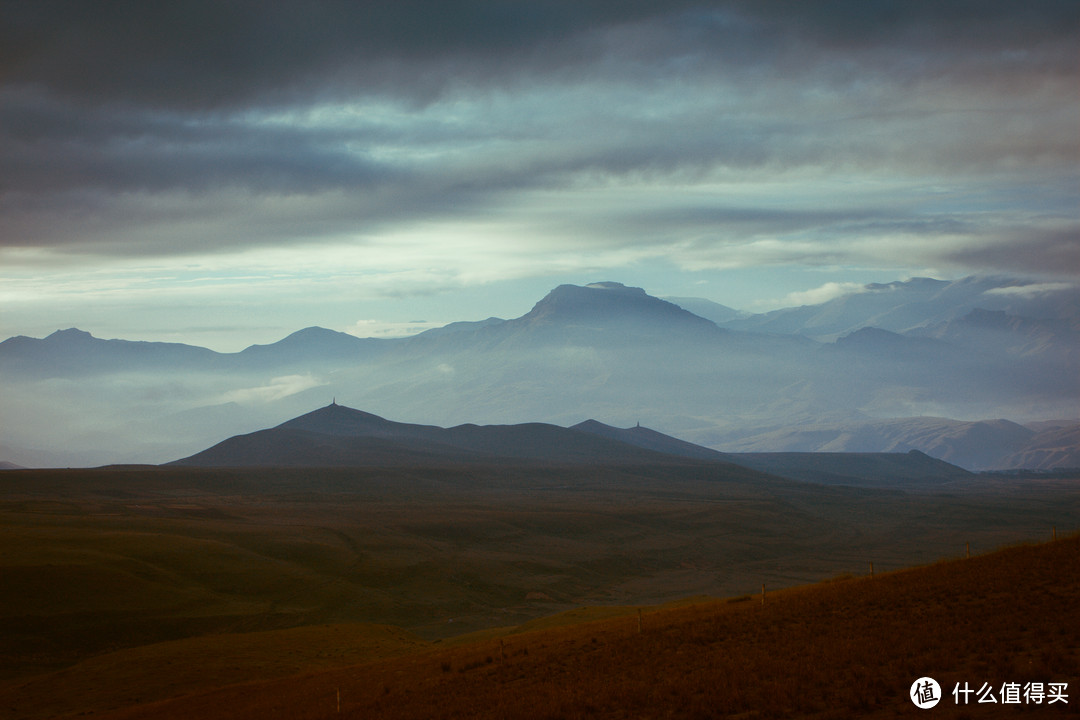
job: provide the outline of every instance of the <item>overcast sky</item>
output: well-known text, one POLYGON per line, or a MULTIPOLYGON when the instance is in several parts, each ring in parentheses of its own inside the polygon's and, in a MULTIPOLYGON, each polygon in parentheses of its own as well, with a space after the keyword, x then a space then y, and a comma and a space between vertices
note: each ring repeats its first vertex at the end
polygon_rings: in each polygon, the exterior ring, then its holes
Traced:
POLYGON ((752 311, 831 294, 855 283, 999 272, 1075 283, 1080 270, 1080 5, 1075 0, 638 2, 633 0, 305 2, 62 2, 5 0, 0 6, 0 336, 44 334, 75 325, 102 337, 179 340, 231 351, 315 324, 364 335, 401 334, 456 320, 519 316, 555 284, 613 280, 644 287, 654 295, 696 295, 752 311))

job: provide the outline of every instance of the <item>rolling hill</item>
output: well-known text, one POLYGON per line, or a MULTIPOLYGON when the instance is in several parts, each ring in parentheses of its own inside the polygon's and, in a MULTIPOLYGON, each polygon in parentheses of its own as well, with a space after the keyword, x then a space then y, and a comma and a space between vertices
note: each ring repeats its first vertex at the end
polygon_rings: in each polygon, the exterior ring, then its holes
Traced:
MULTIPOLYGON (((685 450, 674 455, 593 433, 543 423, 485 426, 466 424, 449 428, 396 422, 334 403, 272 428, 228 439, 204 451, 168 464, 184 466, 217 467, 270 466, 394 466, 442 463, 509 461, 531 461, 561 464, 642 464, 674 461, 687 456, 685 450)), ((664 447, 692 448, 691 444, 668 438, 655 444, 664 447)), ((696 457, 720 455, 700 447, 696 457)), ((666 438, 654 432, 656 438, 666 438)))
POLYGON ((906 717, 917 711, 909 696, 915 679, 931 675, 943 689, 935 717, 1071 716, 1080 627, 1065 597, 1079 592, 1076 576, 1058 570, 1080 553, 1080 539, 1074 536, 1046 544, 1011 547, 978 557, 773 592, 653 607, 588 608, 443 644, 424 643, 391 630, 334 626, 168 643, 104 657, 0 691, 0 697, 19 720, 34 720, 77 709, 115 720, 188 718, 372 718, 460 717, 481 718, 622 717, 906 717), (1013 705, 1004 705, 1004 684, 1016 683, 1019 691, 1037 682, 1045 694, 1037 706, 1022 693, 1013 705), (952 689, 985 684, 997 702, 982 706, 952 689), (184 661, 197 659, 215 672, 189 677, 184 661), (268 664, 262 675, 253 672, 252 661, 268 664))
POLYGON ((571 429, 607 438, 635 446, 671 455, 706 460, 730 462, 735 461, 729 455, 666 435, 640 425, 629 428, 616 428, 591 419, 570 427, 571 429))
POLYGON ((741 467, 789 479, 817 483, 909 488, 946 483, 968 477, 967 471, 914 450, 894 453, 867 453, 863 452, 738 454, 721 453, 644 427, 616 428, 591 419, 568 428, 542 423, 484 426, 465 424, 449 428, 392 421, 334 403, 270 428, 230 438, 192 456, 168 463, 174 466, 213 467, 397 467, 436 465, 442 463, 545 463, 557 465, 638 465, 696 462, 741 467))
POLYGON ((813 483, 847 485, 866 487, 902 487, 908 490, 929 485, 931 487, 969 478, 971 474, 963 469, 928 456, 916 450, 911 450, 906 453, 838 453, 826 452, 804 453, 759 453, 729 454, 731 461, 752 469, 779 476, 813 483))

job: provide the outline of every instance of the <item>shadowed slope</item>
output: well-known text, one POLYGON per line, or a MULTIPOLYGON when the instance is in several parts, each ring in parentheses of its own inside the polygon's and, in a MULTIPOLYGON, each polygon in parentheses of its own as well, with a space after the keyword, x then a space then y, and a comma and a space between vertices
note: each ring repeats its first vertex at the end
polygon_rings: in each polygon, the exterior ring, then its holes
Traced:
POLYGON ((200 453, 168 464, 201 467, 327 467, 388 466, 475 461, 482 459, 476 454, 421 439, 394 440, 376 436, 349 436, 320 433, 281 427, 276 427, 230 438, 200 453))
POLYGON ((815 483, 836 485, 915 487, 921 485, 937 485, 970 477, 969 472, 946 462, 932 458, 916 450, 905 453, 799 453, 746 453, 729 455, 731 461, 742 466, 783 477, 815 483))
POLYGON ((451 462, 486 462, 509 459, 556 463, 614 464, 680 462, 680 457, 590 433, 543 423, 480 426, 467 424, 447 429, 432 426, 393 422, 372 414, 345 407, 335 403, 269 429, 230 438, 202 452, 169 464, 209 467, 250 466, 380 466, 451 462))
POLYGON ((639 425, 631 428, 616 428, 591 419, 573 426, 572 429, 604 437, 647 449, 672 455, 707 460, 731 462, 731 458, 724 453, 678 439, 639 425))
POLYGON ((1007 717, 1072 715, 1075 701, 1074 670, 1080 658, 1080 623, 1070 598, 1080 591, 1078 575, 1064 571, 1080 553, 1080 539, 1075 536, 1052 544, 1011 548, 985 556, 883 575, 771 592, 763 603, 748 597, 656 611, 503 637, 457 648, 254 685, 238 686, 107 715, 111 718, 231 717, 261 720, 272 712, 296 718, 365 718, 468 717, 472 718, 633 717, 908 717, 917 711, 908 696, 912 682, 927 673, 940 682, 943 697, 933 717, 1007 717), (1003 706, 1000 691, 1005 683, 1067 683, 1066 702, 1003 706), (950 690, 963 683, 992 686, 997 704, 957 704, 950 690))

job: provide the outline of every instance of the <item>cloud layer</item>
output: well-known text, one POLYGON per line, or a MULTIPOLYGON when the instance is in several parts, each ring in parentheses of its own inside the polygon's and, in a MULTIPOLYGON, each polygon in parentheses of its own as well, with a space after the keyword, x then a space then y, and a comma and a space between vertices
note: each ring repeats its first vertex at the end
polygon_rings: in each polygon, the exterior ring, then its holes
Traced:
POLYGON ((0 9, 0 251, 5 264, 57 263, 59 258, 187 258, 300 245, 322 253, 327 267, 340 266, 343 253, 364 270, 438 267, 454 278, 611 266, 660 258, 687 270, 784 264, 1017 271, 1054 275, 1080 275, 1077 199, 1080 9, 1075 2, 794 2, 497 2, 322 2, 13 2, 0 9))

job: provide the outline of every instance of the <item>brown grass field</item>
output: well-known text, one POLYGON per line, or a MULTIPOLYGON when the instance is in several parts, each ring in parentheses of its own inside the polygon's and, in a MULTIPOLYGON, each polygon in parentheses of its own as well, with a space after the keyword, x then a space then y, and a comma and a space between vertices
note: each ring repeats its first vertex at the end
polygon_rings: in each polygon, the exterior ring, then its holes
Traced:
POLYGON ((125 469, 4 472, 0 484, 0 714, 11 720, 68 717, 434 717, 891 717, 921 713, 906 698, 911 681, 928 674, 940 682, 947 696, 929 717, 1033 717, 1076 711, 1080 686, 1080 538, 1065 534, 1080 527, 1080 493, 1074 482, 993 479, 921 493, 823 488, 688 465, 656 468, 420 468, 408 470, 228 471, 125 469), (1069 682, 1070 704, 956 707, 950 692, 955 682, 1069 682), (1048 538, 1056 526, 1059 541, 980 554, 1014 542, 1048 538), (964 554, 968 542, 975 557, 905 571, 900 568, 964 554))

